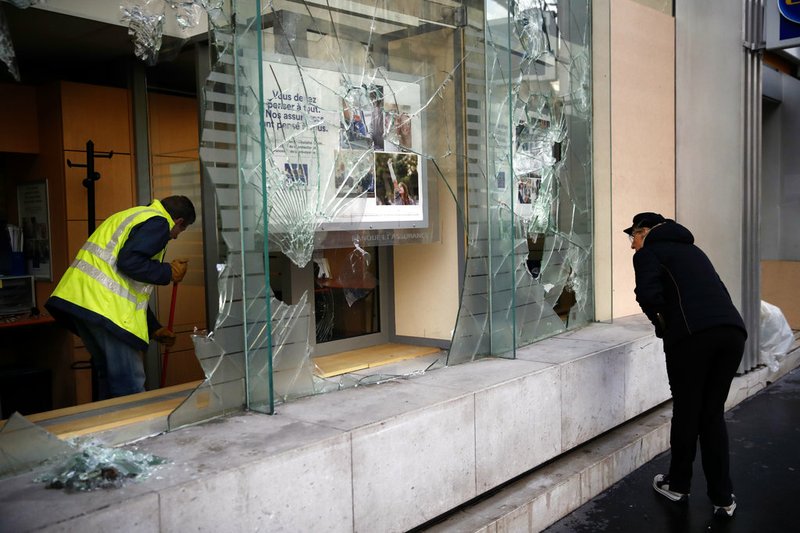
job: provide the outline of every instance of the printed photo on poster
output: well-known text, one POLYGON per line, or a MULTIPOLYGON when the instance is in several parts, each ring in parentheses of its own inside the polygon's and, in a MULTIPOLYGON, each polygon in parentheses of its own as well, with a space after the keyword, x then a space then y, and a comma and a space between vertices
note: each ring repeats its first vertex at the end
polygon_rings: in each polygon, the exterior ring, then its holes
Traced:
POLYGON ((39 280, 52 280, 50 237, 49 210, 47 180, 20 184, 17 188, 17 194, 19 214, 19 220, 23 233, 24 245, 23 249, 29 273, 39 280))
POLYGON ((336 153, 334 183, 338 197, 354 198, 364 196, 371 198, 375 198, 375 189, 374 168, 372 164, 372 159, 367 152, 356 150, 340 150, 336 153))
POLYGON ((419 158, 418 154, 390 152, 375 152, 376 204, 381 205, 408 206, 417 205, 419 200, 419 158))
POLYGON ((518 205, 531 205, 538 195, 541 182, 541 177, 535 173, 529 173, 529 174, 518 177, 517 198, 518 205))

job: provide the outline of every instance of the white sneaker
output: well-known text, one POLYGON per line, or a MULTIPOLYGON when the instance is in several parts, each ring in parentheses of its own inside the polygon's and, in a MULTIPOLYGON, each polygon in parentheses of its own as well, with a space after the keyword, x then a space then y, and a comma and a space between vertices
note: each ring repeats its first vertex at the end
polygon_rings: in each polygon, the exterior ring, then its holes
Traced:
POLYGON ((675 502, 687 502, 689 494, 685 494, 670 490, 669 485, 669 478, 663 474, 657 474, 653 480, 653 487, 658 493, 675 502))
POLYGON ((727 506, 718 506, 714 505, 714 515, 718 517, 733 517, 735 510, 737 506, 735 496, 731 495, 732 499, 732 503, 727 506))

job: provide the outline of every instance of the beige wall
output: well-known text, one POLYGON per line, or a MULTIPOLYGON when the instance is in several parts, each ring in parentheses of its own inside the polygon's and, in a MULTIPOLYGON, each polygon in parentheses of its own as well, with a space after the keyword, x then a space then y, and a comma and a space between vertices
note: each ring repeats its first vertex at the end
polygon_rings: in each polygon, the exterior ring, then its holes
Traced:
POLYGON ((593 103, 592 128, 592 151, 593 209, 594 219, 593 236, 594 240, 593 267, 594 279, 593 283, 595 300, 594 305, 596 321, 610 321, 613 315, 612 296, 613 283, 612 244, 613 238, 611 197, 611 81, 610 46, 610 0, 595 0, 592 4, 592 99, 593 103))
POLYGON ((750 328, 756 327, 759 308, 756 293, 743 294, 744 284, 748 282, 750 256, 745 256, 745 236, 753 230, 746 226, 749 209, 745 194, 748 188, 745 172, 745 154, 749 153, 745 137, 745 54, 742 42, 743 9, 741 3, 724 0, 709 0, 701 2, 676 2, 677 19, 681 21, 676 33, 676 85, 680 91, 676 100, 677 117, 676 176, 677 220, 692 230, 696 242, 708 255, 726 286, 735 305, 747 315, 752 312, 756 323, 746 324, 750 328), (742 309, 743 297, 745 302, 756 304, 754 308, 742 309))
MULTIPOLYGON (((421 245, 400 245, 394 247, 394 271, 395 325, 397 335, 450 341, 458 312, 458 221, 455 200, 439 177, 430 182, 438 188, 438 221, 440 238, 439 242, 421 245)), ((447 154, 446 142, 455 138, 454 91, 443 91, 444 101, 434 109, 429 109, 428 113, 442 113, 430 120, 426 136, 426 152, 432 154, 447 154)), ((436 38, 437 33, 417 38, 413 44, 420 54, 430 54, 427 58, 417 58, 421 64, 436 61, 438 71, 444 73, 452 70, 452 57, 441 53, 442 49, 453 50, 453 43, 450 37, 446 43, 436 38)), ((456 191, 456 157, 449 157, 436 159, 452 189, 456 191)), ((428 168, 429 175, 436 171, 430 164, 428 168)))
POLYGON ((674 40, 675 30, 674 19, 669 15, 631 0, 615 0, 610 3, 610 39, 611 177, 611 231, 612 297, 613 317, 621 317, 641 312, 633 297, 634 280, 630 244, 622 229, 629 226, 633 215, 642 211, 656 211, 667 217, 675 217, 675 185, 674 40))

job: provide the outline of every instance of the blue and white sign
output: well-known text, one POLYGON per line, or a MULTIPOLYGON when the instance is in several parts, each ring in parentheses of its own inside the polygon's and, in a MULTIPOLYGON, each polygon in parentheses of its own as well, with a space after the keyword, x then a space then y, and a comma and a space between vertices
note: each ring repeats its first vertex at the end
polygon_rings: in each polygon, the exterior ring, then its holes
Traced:
POLYGON ((778 8, 781 15, 789 21, 800 24, 800 0, 778 0, 778 8))
POLYGON ((766 45, 767 49, 783 49, 792 48, 800 46, 800 0, 774 0, 767 3, 765 7, 766 29, 766 45))

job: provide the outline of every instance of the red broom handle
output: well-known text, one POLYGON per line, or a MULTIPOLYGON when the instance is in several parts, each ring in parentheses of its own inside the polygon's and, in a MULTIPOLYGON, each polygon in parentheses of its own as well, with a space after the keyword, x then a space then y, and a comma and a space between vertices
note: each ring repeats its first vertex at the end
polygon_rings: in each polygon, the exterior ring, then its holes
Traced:
MULTIPOLYGON (((167 330, 173 331, 175 308, 177 294, 178 282, 173 282, 171 302, 167 330)), ((169 347, 165 346, 162 357, 161 381, 160 385, 161 389, 165 386, 166 382, 167 369, 169 353, 169 347)))

